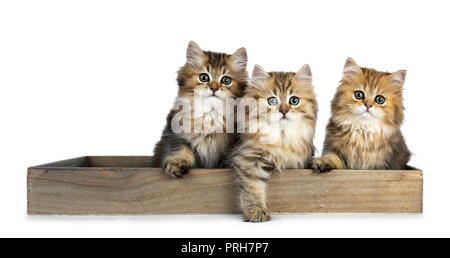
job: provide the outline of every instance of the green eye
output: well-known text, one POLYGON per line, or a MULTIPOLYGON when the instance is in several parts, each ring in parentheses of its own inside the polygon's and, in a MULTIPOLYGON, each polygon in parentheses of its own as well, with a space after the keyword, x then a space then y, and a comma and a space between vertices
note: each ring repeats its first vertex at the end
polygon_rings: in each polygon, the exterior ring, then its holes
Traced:
POLYGON ((199 75, 199 80, 202 82, 208 82, 209 80, 209 75, 205 73, 203 73, 199 75))
POLYGON ((384 104, 385 102, 385 97, 381 95, 377 95, 375 98, 375 102, 379 104, 380 105, 384 104))
POLYGON ((354 97, 359 100, 364 99, 365 97, 364 93, 361 91, 355 91, 354 93, 354 97))
POLYGON ((290 98, 289 103, 290 104, 295 106, 299 104, 300 101, 298 97, 294 96, 290 98))
POLYGON ((232 79, 228 76, 224 76, 223 78, 222 76, 221 83, 225 85, 230 85, 232 81, 232 79))
POLYGON ((268 99, 268 103, 270 106, 274 106, 274 105, 278 104, 278 101, 276 97, 271 97, 269 98, 268 99))

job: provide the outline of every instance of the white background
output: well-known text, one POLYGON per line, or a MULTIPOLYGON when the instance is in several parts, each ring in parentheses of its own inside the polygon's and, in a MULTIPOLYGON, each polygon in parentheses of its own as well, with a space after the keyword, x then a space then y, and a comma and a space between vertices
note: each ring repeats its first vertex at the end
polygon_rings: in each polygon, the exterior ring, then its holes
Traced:
POLYGON ((0 1, 0 236, 63 236, 232 237, 263 237, 450 236, 449 204, 450 188, 448 121, 450 86, 448 82, 450 51, 448 1, 233 1, 17 1, 0 1), (425 178, 424 215, 294 215, 274 216, 272 222, 261 224, 242 223, 240 215, 105 217, 30 217, 26 215, 26 170, 28 166, 86 155, 151 155, 154 144, 158 141, 168 111, 176 95, 176 70, 185 62, 185 50, 190 39, 196 41, 202 48, 230 53, 243 46, 248 50, 250 72, 256 62, 268 70, 296 71, 307 62, 311 65, 320 110, 315 143, 320 152, 329 113, 329 104, 340 78, 345 59, 351 55, 360 65, 388 71, 408 69, 405 91, 406 116, 403 131, 408 145, 414 153, 411 164, 424 170, 425 178))

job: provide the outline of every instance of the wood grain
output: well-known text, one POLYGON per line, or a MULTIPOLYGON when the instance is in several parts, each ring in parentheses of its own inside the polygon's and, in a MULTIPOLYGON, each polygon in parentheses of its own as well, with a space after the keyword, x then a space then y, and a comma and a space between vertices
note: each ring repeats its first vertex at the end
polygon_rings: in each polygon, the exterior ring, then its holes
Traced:
MULTIPOLYGON (((236 191, 232 171, 225 169, 194 169, 182 179, 174 179, 162 174, 160 168, 148 168, 150 157, 84 157, 80 158, 28 168, 28 215, 114 215, 137 214, 222 214, 238 212, 236 191)), ((317 174, 310 170, 286 170, 270 179, 268 191, 269 195, 268 200, 270 210, 274 213, 422 213, 423 173, 419 169, 396 171, 337 170, 324 174, 317 174)))

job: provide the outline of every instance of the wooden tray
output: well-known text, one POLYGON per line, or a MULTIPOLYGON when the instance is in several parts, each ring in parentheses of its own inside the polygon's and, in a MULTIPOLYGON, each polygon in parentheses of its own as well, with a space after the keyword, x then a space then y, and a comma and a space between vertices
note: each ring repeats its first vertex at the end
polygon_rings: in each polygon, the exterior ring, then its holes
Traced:
MULTIPOLYGON (((161 173, 161 169, 149 167, 151 157, 141 156, 88 156, 27 168, 28 215, 121 215, 144 214, 217 214, 238 213, 236 189, 231 169, 193 169, 182 179, 171 178, 161 173)), ((310 170, 286 170, 270 179, 268 190, 268 204, 272 213, 421 213, 423 205, 423 172, 417 169, 411 168, 407 170, 335 170, 329 173, 318 174, 310 170)))

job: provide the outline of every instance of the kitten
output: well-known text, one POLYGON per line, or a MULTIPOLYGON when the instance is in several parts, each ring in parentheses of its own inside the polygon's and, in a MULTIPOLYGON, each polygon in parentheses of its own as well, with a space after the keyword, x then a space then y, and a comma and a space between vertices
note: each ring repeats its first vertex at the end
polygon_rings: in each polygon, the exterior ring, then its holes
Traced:
POLYGON ((246 70, 247 60, 247 54, 245 48, 241 48, 231 55, 201 50, 196 43, 190 42, 188 46, 186 64, 179 69, 177 78, 179 89, 177 101, 167 118, 167 123, 160 142, 155 146, 152 166, 161 167, 168 176, 181 177, 192 167, 207 168, 215 168, 221 166, 221 162, 234 141, 234 134, 225 132, 226 119, 223 107, 227 98, 241 97, 248 82, 248 74, 246 70), (183 126, 187 124, 187 131, 178 132, 172 128, 174 124, 183 126), (202 99, 200 107, 195 102, 196 96, 202 99), (178 124, 174 123, 176 117, 183 120, 178 124), (179 108, 180 101, 186 104, 179 108))
POLYGON ((406 145, 400 129, 403 119, 402 89, 407 71, 402 70, 392 73, 380 72, 373 69, 361 68, 349 57, 345 64, 343 78, 331 104, 332 116, 327 126, 326 136, 323 148, 323 156, 314 160, 312 166, 316 171, 325 172, 334 169, 405 169, 410 158, 410 153, 406 145))
POLYGON ((266 185, 272 173, 289 168, 294 169, 307 168, 314 151, 313 139, 317 114, 317 104, 312 84, 312 77, 310 68, 307 64, 296 73, 288 72, 274 72, 266 73, 261 67, 256 65, 252 75, 252 80, 244 95, 244 99, 250 98, 259 100, 257 113, 253 114, 247 110, 248 124, 260 124, 255 133, 249 133, 249 126, 244 134, 240 135, 240 139, 231 155, 231 166, 235 172, 240 186, 240 206, 243 212, 245 221, 254 222, 261 222, 271 219, 266 203, 266 185), (268 111, 267 119, 263 119, 262 113, 268 111))

